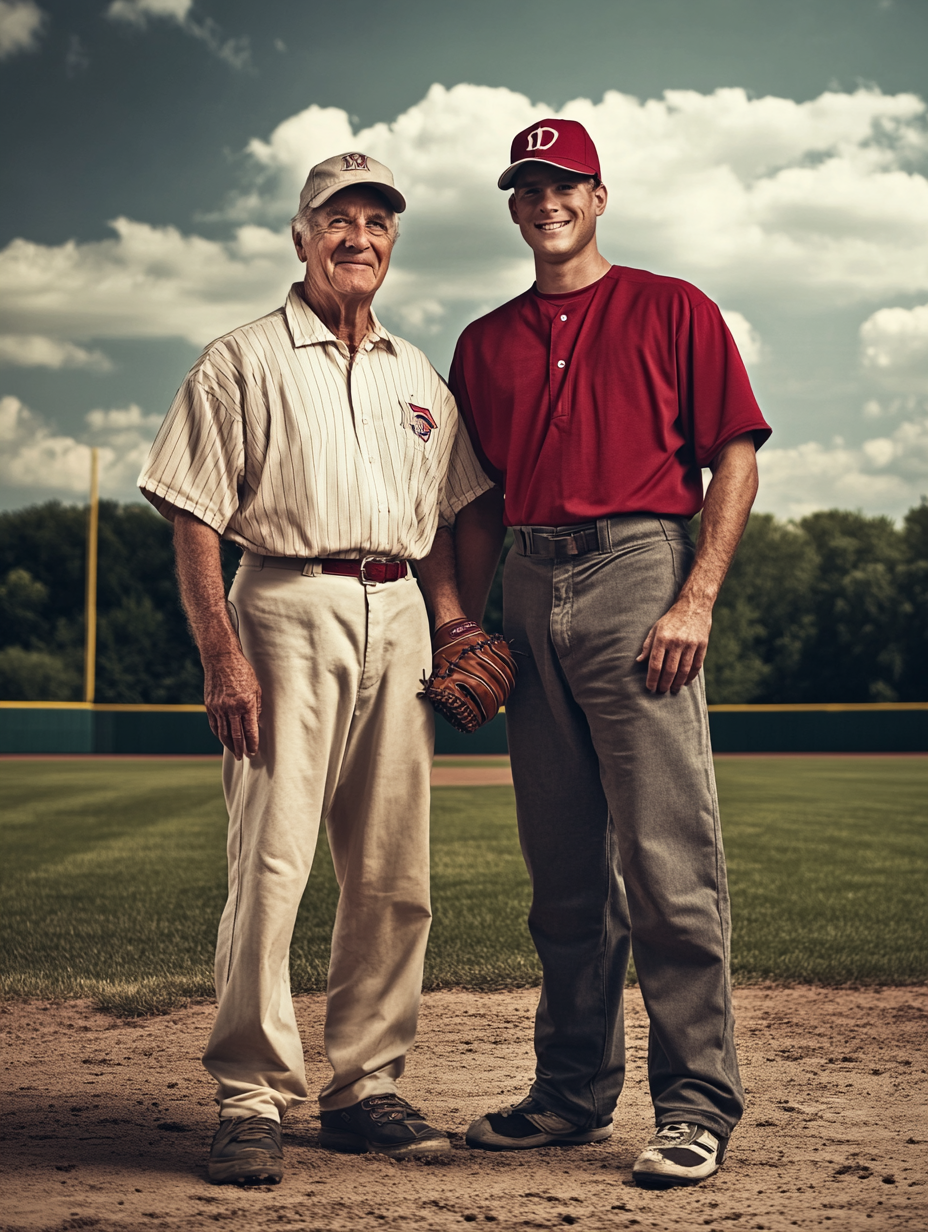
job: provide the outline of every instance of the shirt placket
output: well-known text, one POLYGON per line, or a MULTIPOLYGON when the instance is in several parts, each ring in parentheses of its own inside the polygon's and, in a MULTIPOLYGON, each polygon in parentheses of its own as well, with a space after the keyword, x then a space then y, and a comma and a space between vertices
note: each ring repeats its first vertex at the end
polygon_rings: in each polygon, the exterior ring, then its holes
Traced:
POLYGON ((348 355, 347 372, 347 383, 349 403, 355 428, 356 437, 370 488, 373 507, 381 517, 387 513, 389 504, 383 468, 378 465, 380 450, 378 433, 382 432, 382 409, 379 402, 373 406, 362 405, 357 407, 354 393, 354 382, 360 363, 370 363, 370 354, 374 348, 374 342, 365 342, 352 358, 348 355))
POLYGON ((572 355, 583 314, 578 311, 572 311, 569 304, 557 309, 551 321, 549 336, 549 395, 552 418, 563 418, 570 414, 570 402, 566 395, 572 355))

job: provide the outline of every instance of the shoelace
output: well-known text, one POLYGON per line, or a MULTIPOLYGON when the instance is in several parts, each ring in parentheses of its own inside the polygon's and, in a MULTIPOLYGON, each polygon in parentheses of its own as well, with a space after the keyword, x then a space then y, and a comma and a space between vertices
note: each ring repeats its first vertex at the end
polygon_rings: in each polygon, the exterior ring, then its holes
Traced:
POLYGON ((403 1098, 393 1094, 377 1095, 362 1101, 362 1107, 370 1112, 371 1119, 378 1123, 387 1120, 421 1119, 421 1114, 417 1111, 403 1098))
POLYGON ((689 1134, 689 1127, 683 1123, 678 1124, 670 1124, 661 1126, 655 1133, 655 1139, 659 1139, 667 1144, 672 1144, 678 1142, 689 1134))
POLYGON ((258 1123, 252 1122, 248 1124, 248 1119, 242 1118, 247 1122, 230 1135, 230 1141, 246 1141, 262 1139, 273 1135, 273 1129, 269 1129, 270 1126, 276 1126, 276 1123, 263 1119, 258 1123))

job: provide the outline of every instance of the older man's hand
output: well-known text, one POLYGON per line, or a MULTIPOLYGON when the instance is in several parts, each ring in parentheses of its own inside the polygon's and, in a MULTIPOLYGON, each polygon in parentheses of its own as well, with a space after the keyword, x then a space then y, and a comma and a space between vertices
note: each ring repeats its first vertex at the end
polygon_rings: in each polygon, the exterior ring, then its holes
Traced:
POLYGON ((254 757, 259 749, 259 720, 261 709, 261 689, 252 666, 241 652, 231 652, 204 659, 205 684, 204 697, 211 729, 224 746, 240 761, 243 756, 254 757))

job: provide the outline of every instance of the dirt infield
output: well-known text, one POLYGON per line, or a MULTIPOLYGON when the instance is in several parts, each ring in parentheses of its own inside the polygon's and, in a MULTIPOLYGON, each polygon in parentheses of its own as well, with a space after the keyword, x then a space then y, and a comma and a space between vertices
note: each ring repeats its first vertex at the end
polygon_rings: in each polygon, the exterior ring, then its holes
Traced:
MULTIPOLYGON (((696 1189, 656 1193, 637 1190, 630 1181, 630 1164, 651 1126, 645 1081, 646 1018, 636 989, 629 994, 629 1078, 611 1142, 597 1146, 490 1155, 465 1149, 461 1135, 470 1118, 524 1094, 533 1072, 529 1031, 537 993, 431 993, 424 998, 420 1034, 402 1089, 436 1124, 454 1134, 452 1154, 428 1164, 339 1156, 320 1150, 313 1104, 296 1111, 285 1122, 286 1177, 278 1188, 210 1187, 205 1176, 204 1157, 216 1121, 210 1082, 198 1063, 214 1010, 202 1004, 166 1017, 123 1022, 98 1014, 86 1003, 7 1005, 0 1009, 4 1063, 1 1229, 118 1231, 205 1229, 218 1224, 244 1230, 286 1227, 336 1232, 396 1225, 430 1232, 474 1224, 505 1229, 726 1229, 924 1229, 928 1224, 928 1030, 928 989, 841 990, 764 988, 736 989, 739 1040, 749 1107, 721 1174, 696 1189)), ((327 1074, 321 1052, 322 997, 309 995, 296 1002, 314 1090, 327 1074)))

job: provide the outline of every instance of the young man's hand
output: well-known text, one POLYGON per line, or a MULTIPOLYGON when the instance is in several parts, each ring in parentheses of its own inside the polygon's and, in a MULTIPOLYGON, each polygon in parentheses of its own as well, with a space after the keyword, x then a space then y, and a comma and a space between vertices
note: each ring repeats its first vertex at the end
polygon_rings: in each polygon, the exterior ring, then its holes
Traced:
POLYGON ((648 661, 646 684, 648 691, 675 694, 695 680, 702 667, 707 650, 712 620, 711 609, 697 608, 690 604, 678 602, 650 628, 636 662, 648 661))

